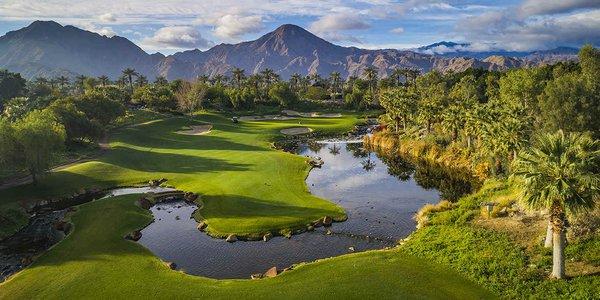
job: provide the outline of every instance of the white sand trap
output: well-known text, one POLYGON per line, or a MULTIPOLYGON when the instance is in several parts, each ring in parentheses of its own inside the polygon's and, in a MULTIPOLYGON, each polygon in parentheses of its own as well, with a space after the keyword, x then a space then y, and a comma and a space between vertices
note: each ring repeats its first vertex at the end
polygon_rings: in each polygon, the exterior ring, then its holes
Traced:
POLYGON ((210 132, 212 128, 212 125, 208 124, 210 125, 196 125, 187 127, 189 128, 189 129, 178 131, 177 132, 178 134, 191 135, 201 135, 206 134, 210 132))
POLYGON ((294 128, 290 128, 282 129, 280 132, 286 135, 298 135, 305 134, 309 133, 313 131, 311 128, 305 127, 296 127, 294 128))
POLYGON ((241 121, 258 121, 277 120, 287 120, 296 119, 296 117, 285 116, 275 115, 266 115, 264 116, 243 116, 238 119, 241 121))
POLYGON ((283 109, 282 114, 290 116, 295 116, 309 118, 321 118, 319 117, 328 118, 335 118, 343 116, 339 113, 334 113, 322 114, 318 112, 311 112, 305 113, 299 112, 292 110, 284 110, 283 109))

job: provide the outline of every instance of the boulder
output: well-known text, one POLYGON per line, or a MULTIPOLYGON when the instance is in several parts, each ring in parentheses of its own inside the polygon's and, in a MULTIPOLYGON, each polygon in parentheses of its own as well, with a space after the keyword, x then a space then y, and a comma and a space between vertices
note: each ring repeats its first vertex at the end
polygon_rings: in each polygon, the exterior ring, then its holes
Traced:
POLYGON ((197 229, 200 231, 204 231, 207 226, 207 224, 203 221, 202 220, 199 224, 198 222, 197 229))
POLYGON ((322 222, 324 226, 331 226, 331 225, 333 221, 331 217, 327 216, 325 216, 324 218, 323 216, 322 222))
POLYGON ((238 240, 236 235, 235 234, 231 234, 226 238, 226 242, 232 243, 237 241, 238 240))
POLYGON ((275 266, 267 270, 263 275, 263 277, 270 278, 275 277, 277 274, 277 268, 275 266))
POLYGON ((326 235, 331 235, 332 233, 332 231, 328 229, 326 232, 326 235))
POLYGON ((143 197, 142 197, 137 201, 137 205, 144 209, 151 209, 149 208, 153 205, 152 204, 147 198, 143 197))
POLYGON ((270 233, 266 233, 263 237, 263 241, 267 242, 268 241, 274 236, 269 232, 270 233))
POLYGON ((320 219, 318 220, 317 220, 313 222, 313 226, 316 228, 323 226, 322 220, 320 219))
POLYGON ((177 267, 176 263, 172 262, 165 262, 166 266, 172 270, 178 269, 177 268, 177 267))
POLYGON ((352 246, 347 249, 351 252, 354 252, 355 250, 356 249, 352 246))
POLYGON ((189 202, 193 202, 198 199, 199 196, 197 194, 189 192, 186 192, 184 195, 184 197, 185 201, 189 202))
POLYGON ((142 238, 142 233, 138 230, 136 230, 127 235, 126 238, 133 241, 137 241, 142 238))
POLYGON ((307 227, 307 231, 314 231, 314 226, 310 225, 308 226, 307 227))
POLYGON ((259 273, 255 273, 257 274, 253 274, 250 276, 253 280, 262 278, 263 274, 259 273))

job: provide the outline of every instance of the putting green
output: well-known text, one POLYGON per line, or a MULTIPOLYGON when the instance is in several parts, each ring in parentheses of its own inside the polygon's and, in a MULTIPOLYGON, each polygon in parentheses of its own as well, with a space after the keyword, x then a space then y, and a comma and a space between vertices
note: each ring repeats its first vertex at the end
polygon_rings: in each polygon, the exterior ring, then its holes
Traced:
MULTIPOLYGON (((450 270, 404 254, 399 249, 351 254, 304 265, 274 278, 261 280, 216 280, 192 276, 168 269, 160 260, 139 244, 123 239, 125 234, 152 221, 150 213, 135 206, 134 202, 138 196, 130 195, 83 204, 73 216, 74 230, 69 236, 38 259, 32 265, 0 285, 0 298, 165 298, 182 297, 250 298, 364 297, 469 299, 494 297, 485 290, 450 270)), ((17 208, 18 203, 27 199, 57 197, 73 193, 82 188, 124 186, 164 177, 172 185, 180 189, 200 193, 205 205, 197 217, 206 219, 211 235, 225 235, 231 233, 246 235, 297 227, 326 215, 341 218, 345 216, 342 208, 329 201, 310 195, 304 181, 309 168, 302 157, 270 149, 269 143, 282 129, 294 126, 299 121, 291 120, 232 123, 228 118, 213 114, 202 114, 192 120, 185 118, 166 118, 122 129, 111 135, 111 151, 98 159, 62 170, 45 177, 37 187, 23 186, 3 191, 0 198, 3 213, 17 208), (179 130, 206 123, 213 124, 210 135, 178 135, 179 130)), ((302 124, 321 132, 347 131, 357 122, 357 116, 345 114, 342 118, 303 118, 302 124)))

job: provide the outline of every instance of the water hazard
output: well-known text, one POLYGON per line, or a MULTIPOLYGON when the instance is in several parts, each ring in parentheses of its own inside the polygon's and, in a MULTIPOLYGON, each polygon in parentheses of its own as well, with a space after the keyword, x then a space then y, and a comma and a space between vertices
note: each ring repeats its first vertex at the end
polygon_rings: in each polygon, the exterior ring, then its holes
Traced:
POLYGON ((333 224, 329 229, 323 228, 293 236, 289 239, 282 237, 276 237, 267 242, 257 241, 228 243, 221 239, 214 239, 196 229, 197 222, 190 217, 197 206, 180 201, 158 204, 151 208, 155 221, 143 230, 140 242, 164 260, 177 263, 178 268, 187 273, 215 278, 249 278, 251 274, 262 273, 273 266, 282 269, 298 263, 345 254, 351 252, 379 249, 395 245, 397 240, 407 236, 416 227, 412 217, 417 210, 425 204, 438 202, 441 194, 429 181, 426 189, 415 180, 415 169, 411 164, 397 159, 386 159, 363 149, 361 143, 313 143, 301 146, 298 153, 302 155, 321 157, 324 162, 323 167, 312 170, 306 181, 312 193, 335 202, 344 207, 349 217, 347 221, 333 224))

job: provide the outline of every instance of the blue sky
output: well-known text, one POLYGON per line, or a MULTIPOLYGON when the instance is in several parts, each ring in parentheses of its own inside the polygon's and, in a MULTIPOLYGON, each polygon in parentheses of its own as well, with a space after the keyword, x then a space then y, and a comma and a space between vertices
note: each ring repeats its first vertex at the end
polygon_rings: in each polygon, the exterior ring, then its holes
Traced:
POLYGON ((273 1, 255 0, 236 1, 232 0, 108 0, 100 1, 78 0, 0 0, 0 34, 26 26, 34 20, 54 20, 64 25, 72 25, 108 36, 117 35, 127 37, 148 52, 158 51, 167 54, 186 49, 198 48, 203 50, 220 43, 232 43, 254 39, 286 23, 299 25, 336 44, 366 48, 390 48, 405 49, 447 40, 471 43, 471 50, 521 50, 546 49, 558 46, 579 46, 585 43, 600 44, 600 0, 534 0, 482 1, 462 0, 458 1, 416 0, 357 0, 353 1, 327 0, 316 1, 306 0, 273 1))

